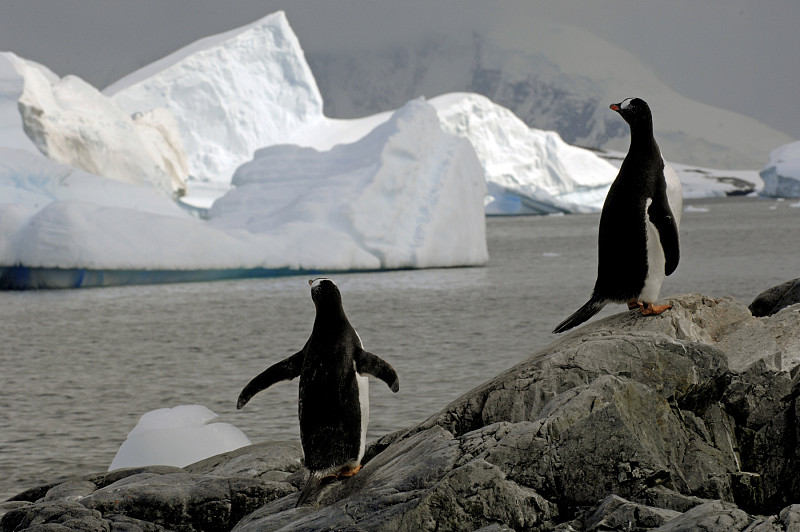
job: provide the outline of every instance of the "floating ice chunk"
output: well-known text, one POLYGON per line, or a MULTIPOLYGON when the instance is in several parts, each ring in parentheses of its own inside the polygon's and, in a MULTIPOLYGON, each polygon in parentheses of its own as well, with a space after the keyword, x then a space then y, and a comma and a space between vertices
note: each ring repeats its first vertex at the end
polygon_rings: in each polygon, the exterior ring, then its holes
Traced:
POLYGON ((770 153, 769 161, 760 174, 764 182, 764 187, 760 194, 764 196, 790 198, 800 197, 800 141, 781 146, 770 153))
POLYGON ((239 429, 229 423, 211 422, 218 416, 203 405, 183 405, 172 408, 164 408, 145 413, 128 435, 116 454, 110 466, 109 471, 122 468, 152 465, 168 465, 182 467, 206 458, 252 444, 246 435, 239 429))

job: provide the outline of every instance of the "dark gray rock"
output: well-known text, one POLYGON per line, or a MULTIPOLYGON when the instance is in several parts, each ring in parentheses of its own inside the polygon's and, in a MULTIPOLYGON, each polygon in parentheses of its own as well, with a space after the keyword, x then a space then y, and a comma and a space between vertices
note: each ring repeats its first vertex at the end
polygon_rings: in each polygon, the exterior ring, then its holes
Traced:
POLYGON ((302 448, 299 442, 266 442, 248 446, 212 457, 184 467, 183 470, 189 473, 204 474, 225 477, 259 478, 263 480, 278 481, 285 481, 293 474, 301 469, 303 455, 302 448))
POLYGON ((692 530, 707 532, 728 532, 742 530, 765 532, 776 532, 780 530, 772 520, 751 516, 739 509, 734 504, 718 501, 711 501, 697 506, 653 530, 660 532, 684 532, 692 530))
POLYGON ((219 477, 186 473, 175 473, 163 475, 143 473, 125 479, 98 490, 80 500, 81 504, 90 509, 97 510, 103 514, 121 514, 170 528, 183 527, 192 530, 229 530, 244 516, 270 501, 291 494, 296 490, 287 483, 237 477, 219 477))
POLYGON ((800 307, 788 307, 768 317, 756 318, 737 300, 688 295, 671 298, 674 309, 650 318, 631 311, 591 322, 560 338, 502 374, 480 385, 418 425, 385 436, 369 446, 359 475, 323 485, 303 508, 295 508, 298 488, 306 481, 298 442, 263 443, 216 456, 184 468, 154 467, 115 471, 31 489, 0 507, 0 531, 74 528, 84 530, 420 530, 712 530, 789 531, 800 524, 800 460, 800 307))
POLYGON ((104 532, 110 530, 110 525, 102 516, 100 512, 89 509, 77 502, 58 501, 50 502, 34 503, 6 513, 0 521, 0 529, 6 531, 31 530, 78 530, 104 532))
POLYGON ((770 316, 788 306, 800 303, 800 277, 775 286, 766 290, 757 296, 749 305, 749 309, 753 316, 759 317, 770 316))
POLYGON ((800 305, 796 304, 785 308, 770 316, 760 319, 770 331, 774 337, 780 353, 780 362, 779 369, 790 372, 794 375, 797 371, 800 364, 800 305))
POLYGON ((498 425, 458 438, 440 427, 429 428, 392 444, 365 465, 361 472, 353 478, 329 484, 321 489, 313 507, 293 508, 297 497, 290 497, 263 507, 240 522, 234 530, 240 531, 298 530, 335 529, 382 530, 473 530, 496 524, 524 530, 546 530, 553 527, 558 508, 531 489, 510 480, 502 470, 480 458, 486 448, 491 448, 506 431, 506 425, 498 425))
POLYGON ((583 524, 583 529, 587 532, 614 530, 652 530, 681 515, 680 512, 640 504, 626 500, 616 495, 608 495, 589 516, 583 524))
POLYGON ((786 531, 800 530, 800 504, 793 504, 783 509, 779 514, 779 521, 786 531))

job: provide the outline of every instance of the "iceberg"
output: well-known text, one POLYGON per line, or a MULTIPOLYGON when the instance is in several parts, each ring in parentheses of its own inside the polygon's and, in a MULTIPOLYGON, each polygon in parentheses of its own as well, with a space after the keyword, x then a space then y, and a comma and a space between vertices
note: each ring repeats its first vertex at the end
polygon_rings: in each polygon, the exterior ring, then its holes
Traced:
MULTIPOLYGON (((682 186, 683 199, 690 199, 733 196, 743 196, 758 192, 765 186, 757 170, 729 170, 703 167, 679 163, 669 159, 666 153, 669 162, 678 176, 682 186)), ((598 150, 598 155, 608 161, 618 169, 627 153, 608 150, 598 150)))
POLYGON ((340 118, 361 116, 394 108, 418 94, 432 97, 456 91, 478 93, 507 108, 531 127, 557 131, 568 144, 627 152, 630 130, 607 106, 626 97, 641 96, 651 104, 655 118, 656 138, 665 155, 685 164, 731 170, 759 168, 770 150, 794 139, 747 116, 695 101, 672 89, 654 69, 636 56, 636 50, 626 50, 580 27, 562 23, 543 8, 531 7, 531 16, 516 16, 495 7, 492 14, 481 18, 487 24, 475 25, 476 16, 455 15, 449 18, 447 30, 440 29, 441 23, 424 24, 389 39, 379 32, 361 32, 358 46, 326 46, 334 38, 318 39, 308 45, 306 55, 317 77, 328 114, 340 118))
POLYGON ((473 144, 484 169, 488 191, 485 208, 486 214, 538 214, 599 212, 609 188, 618 171, 614 166, 588 150, 569 145, 555 132, 532 129, 507 109, 478 94, 452 93, 433 98, 430 103, 436 108, 444 130, 467 139, 473 144))
POLYGON ((146 186, 168 196, 184 194, 189 170, 174 118, 163 108, 148 109, 132 116, 114 104, 112 100, 76 76, 67 76, 62 79, 43 66, 10 53, 2 53, 4 80, 12 86, 18 114, 23 130, 38 150, 52 160, 118 181, 146 186))
MULTIPOLYGON (((237 30, 200 41, 116 83, 113 98, 95 91, 78 80, 61 80, 46 69, 7 54, 0 57, 2 130, 0 176, 0 288, 45 288, 184 281, 311 272, 483 265, 487 260, 483 206, 485 190, 481 166, 469 142, 443 132, 433 106, 419 99, 393 113, 351 123, 327 120, 321 114, 321 101, 298 44, 281 12, 237 30), (117 132, 104 122, 91 131, 91 103, 114 114, 114 121, 144 140, 155 137, 172 116, 180 137, 176 151, 185 151, 193 177, 189 182, 227 192, 209 212, 207 221, 190 215, 158 190, 154 172, 142 168, 140 181, 110 180, 106 169, 79 169, 76 160, 53 161, 56 150, 75 141, 64 133, 76 125, 93 147, 116 148, 117 132), (302 131, 325 148, 317 150, 287 143, 302 131), (164 101, 146 101, 119 113, 136 95, 169 94, 164 101), (29 139, 34 127, 25 127, 38 115, 50 122, 38 125, 38 145, 29 139), (192 111, 213 92, 220 98, 192 111), (39 99, 24 97, 33 85, 39 99), (240 166, 233 186, 230 175, 240 166), (149 126, 136 129, 137 119, 149 126), (70 98, 53 96, 63 90, 70 98), (284 168, 280 176, 269 168, 284 168)), ((131 158, 150 164, 163 145, 131 158)))
POLYGON ((266 146, 287 142, 297 131, 322 119, 323 102, 312 73, 305 59, 302 49, 283 12, 279 11, 239 28, 199 40, 163 58, 132 73, 107 87, 103 92, 130 114, 161 107, 169 109, 174 116, 188 157, 189 171, 193 179, 228 185, 232 174, 239 165, 251 159, 256 150, 266 146))
POLYGON ((760 175, 765 183, 760 195, 772 197, 795 198, 800 197, 800 141, 781 146, 770 153, 769 160, 766 166, 760 171, 760 175))
POLYGON ((483 205, 486 190, 481 165, 468 140, 444 133, 433 106, 421 99, 409 102, 363 138, 351 144, 338 145, 323 153, 311 147, 277 145, 259 150, 252 161, 239 167, 233 177, 234 189, 214 203, 209 213, 210 225, 222 229, 245 230, 252 234, 285 235, 284 241, 291 243, 298 268, 321 268, 331 255, 329 247, 336 246, 342 258, 362 269, 391 269, 415 267, 441 267, 484 264, 488 260, 483 205))
POLYGON ((109 471, 123 468, 156 465, 164 465, 182 467, 218 454, 231 451, 251 444, 249 438, 239 429, 231 424, 212 421, 218 416, 203 405, 182 405, 176 407, 153 410, 142 415, 136 426, 131 430, 110 464, 109 471))
POLYGON ((409 103, 360 141, 323 152, 291 145, 266 147, 236 173, 235 188, 214 204, 207 221, 192 217, 172 202, 148 189, 93 176, 23 150, 5 150, 6 159, 17 163, 0 166, 0 189, 15 193, 17 202, 0 204, 0 220, 6 221, 0 244, 0 287, 7 288, 73 287, 272 275, 313 271, 336 271, 480 265, 488 261, 483 210, 485 187, 481 166, 469 141, 442 132, 434 108, 420 99, 409 103))

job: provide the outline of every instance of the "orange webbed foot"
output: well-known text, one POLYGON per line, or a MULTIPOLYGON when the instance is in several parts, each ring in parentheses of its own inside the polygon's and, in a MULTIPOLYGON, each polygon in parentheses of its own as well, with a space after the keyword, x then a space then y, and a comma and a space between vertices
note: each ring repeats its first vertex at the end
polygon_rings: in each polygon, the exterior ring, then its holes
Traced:
POLYGON ((651 315, 658 315, 672 308, 672 305, 654 305, 651 303, 644 303, 641 308, 641 314, 646 316, 651 315))
POLYGON ((348 478, 353 476, 358 473, 361 469, 363 465, 358 465, 354 467, 347 466, 343 470, 338 473, 338 478, 348 478))
POLYGON ((627 306, 629 310, 632 310, 638 308, 642 308, 643 304, 635 299, 632 299, 627 302, 627 306))

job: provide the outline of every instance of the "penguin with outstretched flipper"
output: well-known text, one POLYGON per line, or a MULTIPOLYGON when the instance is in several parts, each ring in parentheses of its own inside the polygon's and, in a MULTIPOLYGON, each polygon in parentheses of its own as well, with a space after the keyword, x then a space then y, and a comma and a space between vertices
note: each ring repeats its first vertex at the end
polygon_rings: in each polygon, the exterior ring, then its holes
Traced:
POLYGON ((365 450, 369 408, 368 375, 381 379, 396 393, 399 389, 398 376, 392 366, 377 356, 364 350, 359 336, 347 319, 338 287, 330 279, 316 279, 309 282, 316 312, 312 333, 301 350, 288 358, 273 365, 249 382, 241 392, 236 405, 240 410, 255 394, 280 381, 292 379, 299 376, 299 416, 301 439, 306 467, 311 474, 296 505, 302 505, 325 477, 347 477, 355 475, 360 469, 365 450))

